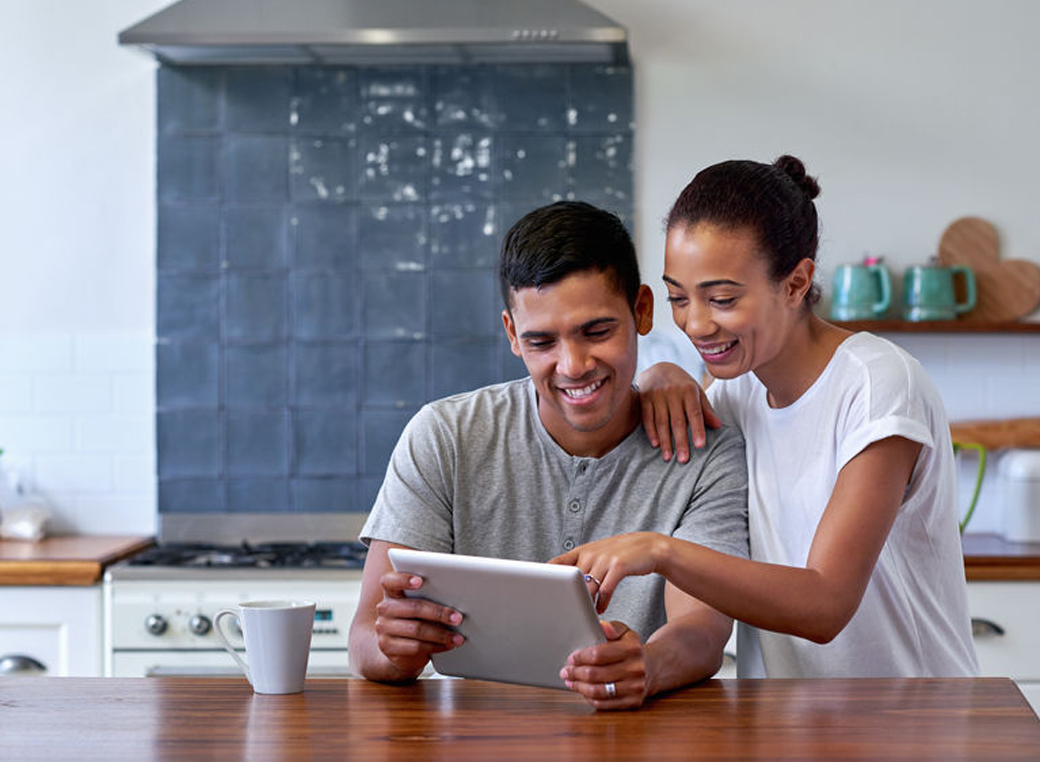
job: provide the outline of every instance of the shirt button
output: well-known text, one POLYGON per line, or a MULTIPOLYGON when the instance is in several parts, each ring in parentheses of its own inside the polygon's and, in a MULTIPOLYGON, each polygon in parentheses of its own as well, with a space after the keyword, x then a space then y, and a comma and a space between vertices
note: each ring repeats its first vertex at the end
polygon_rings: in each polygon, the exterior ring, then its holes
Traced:
POLYGON ((568 506, 570 511, 575 513, 581 510, 581 502, 576 499, 570 502, 568 506))
POLYGON ((583 463, 581 463, 578 468, 578 470, 579 474, 583 474, 586 472, 587 468, 587 464, 583 463))
POLYGON ((573 540, 568 539, 563 542, 564 549, 568 551, 574 548, 575 544, 573 540))

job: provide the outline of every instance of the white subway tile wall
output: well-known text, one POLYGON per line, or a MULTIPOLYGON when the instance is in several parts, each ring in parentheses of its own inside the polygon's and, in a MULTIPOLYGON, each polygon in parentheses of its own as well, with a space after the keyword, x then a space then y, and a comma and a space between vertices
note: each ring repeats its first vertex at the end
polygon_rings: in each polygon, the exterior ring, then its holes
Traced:
POLYGON ((6 472, 16 472, 28 488, 41 493, 53 511, 50 532, 152 534, 156 524, 156 484, 154 418, 154 338, 150 333, 130 334, 55 334, 0 337, 0 447, 5 450, 0 462, 6 472))

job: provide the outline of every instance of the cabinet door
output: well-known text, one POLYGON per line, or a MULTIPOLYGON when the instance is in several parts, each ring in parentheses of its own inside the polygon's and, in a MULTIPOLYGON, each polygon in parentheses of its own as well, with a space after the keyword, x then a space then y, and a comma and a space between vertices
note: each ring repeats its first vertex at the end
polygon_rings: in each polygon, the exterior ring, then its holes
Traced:
POLYGON ((98 586, 86 587, 0 587, 0 662, 12 669, 35 663, 42 665, 47 676, 100 676, 102 663, 101 638, 101 594, 98 586), (28 657, 32 662, 14 657, 28 657))

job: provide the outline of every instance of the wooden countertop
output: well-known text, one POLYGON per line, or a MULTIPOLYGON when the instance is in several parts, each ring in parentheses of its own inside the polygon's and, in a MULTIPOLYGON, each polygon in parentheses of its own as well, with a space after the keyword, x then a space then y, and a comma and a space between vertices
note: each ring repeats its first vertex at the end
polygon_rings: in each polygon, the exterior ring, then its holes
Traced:
POLYGON ((203 759, 402 760, 651 760, 705 758, 848 758, 961 759, 1034 758, 1040 746, 1040 722, 1012 681, 1005 678, 948 679, 715 680, 659 698, 638 711, 598 713, 570 692, 464 680, 425 680, 403 688, 347 679, 308 681, 305 693, 285 696, 255 696, 244 679, 202 678, 4 678, 0 730, 0 759, 199 760, 203 759))
POLYGON ((0 540, 0 586, 25 585, 86 586, 99 582, 105 567, 153 544, 152 538, 131 536, 82 535, 46 538, 38 542, 11 540, 0 540))
POLYGON ((970 581, 1040 581, 1040 542, 1011 542, 996 534, 965 534, 962 540, 965 559, 965 568, 966 578, 970 581))

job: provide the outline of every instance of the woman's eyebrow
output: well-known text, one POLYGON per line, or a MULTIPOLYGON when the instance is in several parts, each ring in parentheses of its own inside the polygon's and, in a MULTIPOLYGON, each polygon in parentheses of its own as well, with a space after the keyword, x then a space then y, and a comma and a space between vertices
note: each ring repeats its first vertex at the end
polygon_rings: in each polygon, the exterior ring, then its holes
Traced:
MULTIPOLYGON (((741 286, 742 284, 736 281, 729 279, 717 279, 715 280, 704 281, 697 284, 696 288, 701 289, 705 289, 721 285, 741 286)), ((677 288, 684 289, 685 287, 677 281, 667 275, 663 275, 662 278, 665 282, 677 288)))

